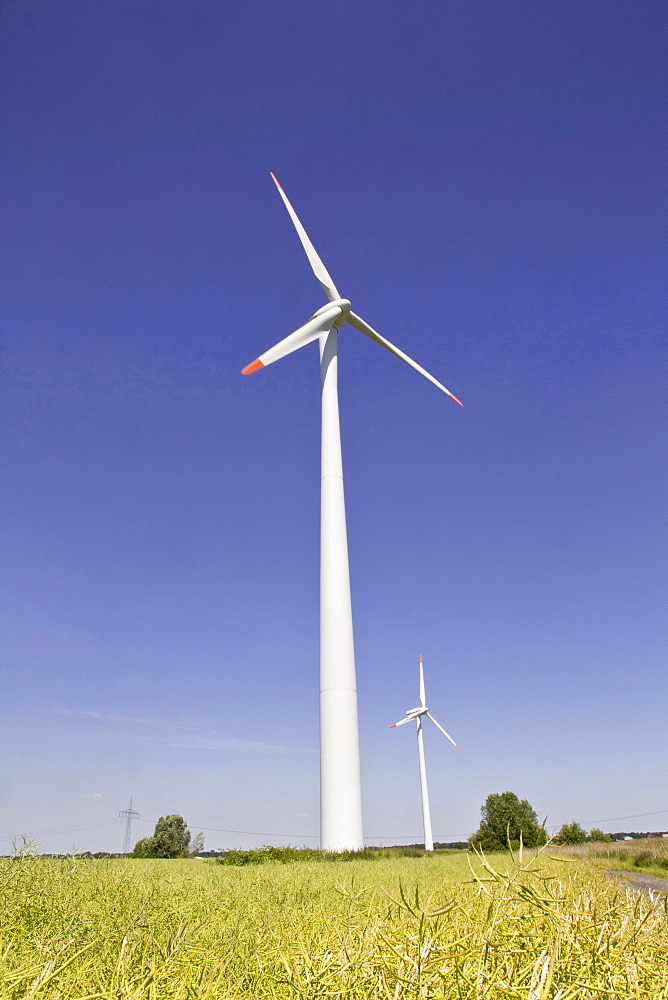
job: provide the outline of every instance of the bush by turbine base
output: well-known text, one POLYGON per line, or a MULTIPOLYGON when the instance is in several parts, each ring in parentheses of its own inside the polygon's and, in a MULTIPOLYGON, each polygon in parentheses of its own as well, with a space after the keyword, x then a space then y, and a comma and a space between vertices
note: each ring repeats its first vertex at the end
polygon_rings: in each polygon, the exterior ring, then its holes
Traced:
POLYGON ((301 848, 265 846, 259 849, 245 850, 228 850, 224 856, 217 859, 217 863, 225 865, 242 866, 253 864, 303 862, 316 861, 331 861, 336 862, 362 860, 375 860, 380 856, 379 852, 369 848, 355 851, 351 850, 338 853, 327 852, 310 848, 301 848))

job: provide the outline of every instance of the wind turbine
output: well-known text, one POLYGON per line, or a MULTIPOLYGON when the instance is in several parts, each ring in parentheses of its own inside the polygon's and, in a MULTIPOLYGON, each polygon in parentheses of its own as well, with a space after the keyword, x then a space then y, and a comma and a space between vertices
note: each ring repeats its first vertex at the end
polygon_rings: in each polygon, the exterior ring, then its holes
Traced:
POLYGON ((423 663, 421 654, 419 660, 420 688, 420 706, 406 712, 406 717, 389 728, 395 728, 411 721, 416 720, 422 804, 425 847, 425 851, 433 851, 433 842, 424 750, 422 720, 423 715, 428 717, 455 747, 461 753, 461 749, 452 738, 434 718, 429 712, 426 706, 423 663))
POLYGON ((320 819, 321 849, 333 852, 364 848, 363 835, 356 681, 337 386, 338 364, 338 331, 347 323, 408 364, 446 394, 462 405, 440 382, 379 334, 351 310, 349 301, 341 298, 331 277, 317 253, 282 188, 272 172, 272 178, 288 211, 315 275, 329 300, 304 325, 264 353, 242 370, 243 375, 255 372, 315 340, 319 341, 320 355, 322 420, 321 437, 320 660, 320 774, 321 786, 320 819))

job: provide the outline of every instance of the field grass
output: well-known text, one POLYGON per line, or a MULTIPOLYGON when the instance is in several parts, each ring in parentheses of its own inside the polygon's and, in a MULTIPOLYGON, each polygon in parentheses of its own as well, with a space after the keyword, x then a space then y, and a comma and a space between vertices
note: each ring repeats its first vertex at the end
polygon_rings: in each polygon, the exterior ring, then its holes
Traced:
POLYGON ((549 853, 590 861, 608 869, 614 869, 645 872, 668 880, 668 839, 654 838, 629 841, 607 842, 595 842, 574 846, 565 845, 551 848, 549 853))
POLYGON ((475 880, 463 854, 384 858, 375 861, 274 863, 233 867, 209 861, 71 860, 28 857, 0 862, 2 901, 2 1000, 37 997, 41 1000, 262 1000, 272 998, 351 998, 357 1000, 520 998, 524 1000, 578 1000, 644 998, 668 1000, 668 915, 665 902, 650 900, 606 879, 596 867, 581 860, 551 861, 546 855, 514 863, 507 855, 474 861, 475 880))

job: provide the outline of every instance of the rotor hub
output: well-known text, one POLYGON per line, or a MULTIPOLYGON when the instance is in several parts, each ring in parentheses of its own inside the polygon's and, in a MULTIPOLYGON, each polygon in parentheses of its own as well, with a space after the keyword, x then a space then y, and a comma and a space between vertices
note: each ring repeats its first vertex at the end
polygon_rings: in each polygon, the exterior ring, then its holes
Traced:
POLYGON ((327 303, 314 313, 313 318, 323 314, 335 306, 341 309, 342 314, 333 324, 334 329, 339 330, 346 322, 350 314, 351 304, 349 300, 343 299, 337 299, 327 303))

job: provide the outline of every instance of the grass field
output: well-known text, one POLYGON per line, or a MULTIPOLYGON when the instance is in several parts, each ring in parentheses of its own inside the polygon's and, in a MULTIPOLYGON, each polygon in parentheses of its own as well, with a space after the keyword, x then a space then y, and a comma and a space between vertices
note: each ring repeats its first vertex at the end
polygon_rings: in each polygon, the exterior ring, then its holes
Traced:
POLYGON ((551 853, 593 862, 605 868, 644 872, 668 880, 668 839, 654 838, 628 841, 620 841, 613 843, 595 842, 574 846, 564 846, 551 848, 551 853))
POLYGON ((492 856, 489 869, 475 861, 476 882, 463 854, 416 858, 385 858, 375 861, 276 863, 241 867, 223 866, 211 861, 65 860, 28 857, 0 862, 2 897, 2 1000, 93 1000, 97 998, 219 1000, 267 998, 389 998, 521 998, 525 1000, 579 1000, 641 998, 668 1000, 668 917, 665 902, 649 900, 607 880, 596 867, 580 860, 554 861, 545 856, 514 863, 506 856, 492 856))

